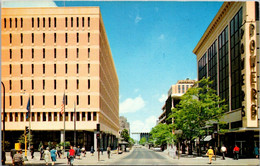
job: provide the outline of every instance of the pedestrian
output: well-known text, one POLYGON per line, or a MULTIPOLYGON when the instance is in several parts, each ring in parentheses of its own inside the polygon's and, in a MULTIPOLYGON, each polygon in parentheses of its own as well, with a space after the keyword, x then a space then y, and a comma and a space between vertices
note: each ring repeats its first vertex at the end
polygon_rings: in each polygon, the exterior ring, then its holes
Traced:
POLYGON ((49 151, 49 147, 48 146, 44 152, 44 158, 46 165, 48 165, 51 159, 51 155, 49 151))
POLYGON ((103 154, 103 147, 101 147, 100 149, 102 156, 103 154))
POLYGON ((14 153, 13 160, 13 166, 20 166, 24 165, 23 161, 24 163, 23 159, 22 150, 20 149, 18 150, 17 151, 15 155, 14 153))
POLYGON ((94 151, 95 151, 93 146, 91 146, 91 155, 93 156, 94 155, 94 151))
POLYGON ((14 149, 11 149, 10 155, 12 160, 13 160, 14 155, 18 152, 14 149))
POLYGON ((86 150, 84 145, 81 150, 82 154, 83 152, 83 156, 84 158, 86 154, 86 150))
POLYGON ((52 165, 54 165, 56 161, 57 154, 57 150, 55 150, 54 146, 51 151, 50 151, 52 163, 52 165))
POLYGON ((259 148, 256 146, 255 145, 254 152, 254 153, 257 159, 259 156, 259 148))
POLYGON ((34 157, 34 148, 32 144, 30 148, 31 155, 31 159, 35 158, 34 157))
MULTIPOLYGON (((63 154, 63 146, 61 146, 60 149, 61 157, 63 154)), ((65 157, 65 149, 64 151, 64 159, 65 157)))
POLYGON ((107 148, 108 159, 110 159, 110 157, 111 149, 109 145, 107 148))
POLYGON ((43 144, 40 149, 40 160, 43 160, 44 148, 43 144))
POLYGON ((76 156, 78 156, 80 160, 81 150, 79 145, 78 148, 76 150, 76 156))
POLYGON ((234 160, 238 160, 239 158, 239 150, 240 150, 238 146, 236 144, 233 150, 234 156, 234 160))
POLYGON ((60 159, 61 157, 61 152, 58 144, 57 143, 56 148, 57 154, 60 159))
POLYGON ((209 156, 209 164, 212 164, 212 158, 214 154, 214 152, 212 148, 212 146, 210 146, 207 152, 207 156, 209 156))
POLYGON ((75 156, 75 151, 73 147, 74 146, 71 146, 69 152, 70 161, 70 165, 73 165, 75 156))
POLYGON ((221 148, 222 158, 224 161, 225 159, 225 154, 227 153, 227 149, 224 145, 224 143, 221 148))
POLYGON ((70 165, 70 157, 69 152, 68 150, 67 155, 68 165, 70 165))

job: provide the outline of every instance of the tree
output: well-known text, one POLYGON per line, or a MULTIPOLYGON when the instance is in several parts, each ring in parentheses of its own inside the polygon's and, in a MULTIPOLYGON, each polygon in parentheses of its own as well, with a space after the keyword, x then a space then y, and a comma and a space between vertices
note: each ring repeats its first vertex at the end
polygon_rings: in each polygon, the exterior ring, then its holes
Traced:
POLYGON ((145 145, 147 141, 145 137, 142 137, 139 142, 140 143, 138 144, 145 145))
POLYGON ((121 139, 122 137, 125 142, 129 142, 129 139, 130 137, 127 129, 123 129, 120 135, 121 137, 121 139))
POLYGON ((161 123, 152 128, 151 132, 150 133, 151 136, 149 141, 153 143, 154 145, 159 146, 157 145, 161 146, 164 145, 168 143, 172 143, 174 138, 174 135, 172 133, 172 125, 162 124, 161 123))
MULTIPOLYGON (((221 117, 223 116, 227 106, 223 104, 224 100, 221 100, 219 96, 216 94, 215 90, 211 89, 210 85, 214 82, 209 80, 209 78, 204 78, 196 83, 201 86, 190 88, 181 98, 181 100, 177 107, 172 110, 172 115, 169 117, 174 119, 174 125, 173 123, 174 130, 182 130, 183 133, 182 136, 183 137, 190 141, 194 141, 195 138, 200 138, 206 134, 205 130, 205 126, 213 126, 214 123, 218 123, 221 117)), ((189 155, 193 152, 189 151, 189 155)))

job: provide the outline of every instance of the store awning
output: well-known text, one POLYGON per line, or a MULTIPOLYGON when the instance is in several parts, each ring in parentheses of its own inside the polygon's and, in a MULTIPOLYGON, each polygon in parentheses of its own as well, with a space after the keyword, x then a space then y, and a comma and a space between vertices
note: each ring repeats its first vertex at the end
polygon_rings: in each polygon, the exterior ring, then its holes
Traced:
POLYGON ((212 137, 211 135, 207 135, 203 140, 204 141, 209 141, 213 138, 212 137))

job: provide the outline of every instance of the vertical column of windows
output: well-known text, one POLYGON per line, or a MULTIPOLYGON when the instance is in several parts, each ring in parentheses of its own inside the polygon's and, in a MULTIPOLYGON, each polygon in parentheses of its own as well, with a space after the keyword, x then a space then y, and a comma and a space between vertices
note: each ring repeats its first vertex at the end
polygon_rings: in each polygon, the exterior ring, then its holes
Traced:
POLYGON ((68 43, 68 33, 65 33, 65 43, 68 43))
POLYGON ((77 27, 79 27, 79 17, 75 18, 77 19, 77 27))
POLYGON ((88 33, 88 44, 90 41, 90 33, 88 33))
POLYGON ((43 28, 45 28, 45 17, 43 17, 43 28))
POLYGON ((56 26, 57 22, 56 24, 57 20, 55 16, 54 19, 54 26, 56 29, 57 24, 56 26))
POLYGON ((15 20, 15 28, 17 28, 17 22, 18 22, 16 17, 15 20))
POLYGON ((67 74, 68 70, 68 66, 69 65, 65 64, 65 74, 67 74))
POLYGON ((86 26, 85 25, 85 19, 86 18, 82 17, 82 27, 86 26))
POLYGON ((57 35, 58 34, 54 33, 54 43, 56 43, 56 39, 57 35))
POLYGON ((88 64, 88 74, 90 74, 90 64, 88 64))
POLYGON ((56 78, 54 81, 54 90, 56 90, 56 78))
POLYGON ((9 90, 12 90, 12 80, 9 80, 9 90))
POLYGON ((12 34, 10 32, 9 37, 10 44, 12 44, 12 34))
POLYGON ((209 86, 213 89, 217 91, 217 56, 216 41, 210 46, 210 48, 208 50, 208 75, 210 78, 210 80, 213 80, 213 83, 209 86))
POLYGON ((45 90, 45 80, 43 80, 43 90, 45 90))
POLYGON ((77 102, 76 100, 77 105, 79 105, 79 95, 77 95, 77 100, 76 98, 77 102))
POLYGON ((40 25, 40 19, 41 18, 37 17, 37 26, 39 29, 40 25))
POLYGON ((198 62, 198 66, 199 70, 198 68, 199 75, 199 79, 200 81, 203 77, 207 77, 207 54, 206 52, 198 62))
POLYGON ((68 56, 68 48, 65 48, 65 57, 67 60, 68 56))
POLYGON ((79 64, 76 64, 76 73, 79 74, 79 64))
POLYGON ((31 98, 32 102, 32 105, 34 105, 34 96, 32 94, 31 98))
POLYGON ((12 49, 9 49, 10 61, 12 58, 12 49))
POLYGON ((69 18, 65 17, 65 26, 67 29, 68 25, 68 19, 69 18))
POLYGON ((43 43, 45 43, 45 33, 43 33, 43 43))
POLYGON ((88 79, 88 89, 90 89, 90 79, 88 79))
POLYGON ((32 50, 32 59, 34 59, 34 48, 32 48, 31 52, 32 50))
POLYGON ((12 106, 12 96, 9 96, 9 106, 12 106))
POLYGON ((68 87, 68 80, 66 78, 65 83, 65 89, 69 88, 68 87))
POLYGON ((43 59, 45 59, 45 48, 43 48, 43 59))
POLYGON ((76 49, 77 55, 76 53, 78 59, 79 57, 79 48, 76 49))
POLYGON ((34 18, 32 18, 32 28, 34 28, 34 18))
POLYGON ((90 58, 90 48, 88 48, 88 58, 90 58))
POLYGON ((45 96, 44 94, 42 98, 43 100, 43 107, 45 104, 45 96))
POLYGON ((23 104, 23 96, 21 94, 20 99, 20 106, 24 105, 23 104))
MULTIPOLYGON (((56 105, 56 95, 54 95, 54 105, 56 105)), ((57 116, 56 114, 55 118, 57 116)))
POLYGON ((12 28, 12 18, 9 18, 10 24, 10 28, 12 28))
POLYGON ((49 19, 49 28, 51 28, 51 17, 47 18, 49 19))
POLYGON ((56 60, 57 52, 56 48, 54 48, 54 49, 54 57, 56 60))
POLYGON ((88 27, 90 27, 90 17, 88 17, 88 27))
POLYGON ((23 74, 23 64, 20 64, 20 73, 23 74))
POLYGON ((20 49, 21 60, 22 58, 23 60, 23 49, 20 49))
POLYGON ((43 74, 45 74, 45 64, 43 64, 43 74))
POLYGON ((77 43, 79 43, 79 33, 76 34, 77 38, 77 43))
POLYGON ((6 28, 6 22, 7 22, 5 17, 4 20, 4 28, 6 28))
POLYGON ((34 33, 32 33, 32 43, 34 43, 34 33))
POLYGON ((31 84, 32 88, 31 86, 32 90, 34 90, 34 80, 31 80, 31 84))
POLYGON ((56 74, 56 64, 54 64, 54 74, 56 74))
POLYGON ((12 64, 10 64, 9 67, 9 74, 12 74, 12 64))
POLYGON ((73 27, 73 17, 71 17, 71 27, 73 27))
POLYGON ((79 79, 77 79, 76 82, 76 89, 79 89, 79 79))
POLYGON ((23 33, 21 33, 20 35, 21 41, 22 44, 23 42, 23 33))
POLYGON ((23 18, 20 18, 21 24, 21 28, 23 28, 23 18))
POLYGON ((30 65, 32 66, 32 74, 34 74, 34 64, 30 65))

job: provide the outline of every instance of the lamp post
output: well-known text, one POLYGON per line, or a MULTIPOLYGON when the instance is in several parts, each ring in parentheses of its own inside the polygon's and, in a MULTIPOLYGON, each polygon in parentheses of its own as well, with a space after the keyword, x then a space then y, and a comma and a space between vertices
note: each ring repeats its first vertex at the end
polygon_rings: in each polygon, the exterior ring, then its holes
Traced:
POLYGON ((2 132, 3 136, 3 142, 2 151, 5 151, 5 115, 6 117, 5 112, 5 86, 3 82, 1 80, 1 84, 3 85, 3 134, 2 132))

